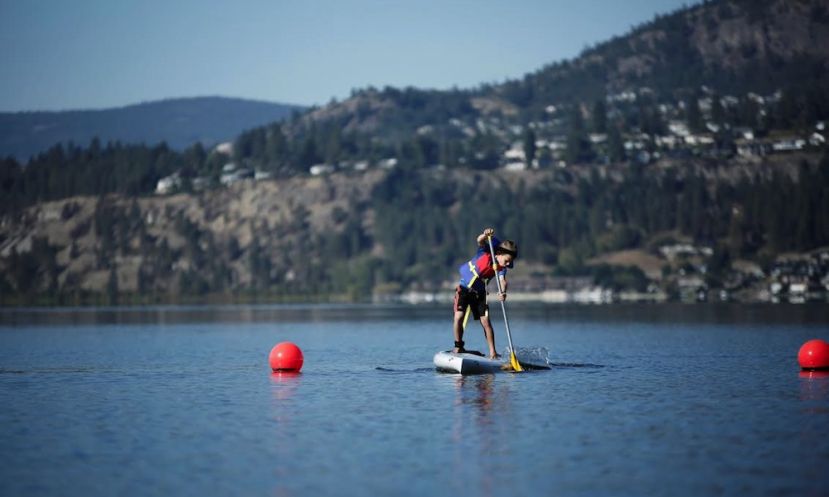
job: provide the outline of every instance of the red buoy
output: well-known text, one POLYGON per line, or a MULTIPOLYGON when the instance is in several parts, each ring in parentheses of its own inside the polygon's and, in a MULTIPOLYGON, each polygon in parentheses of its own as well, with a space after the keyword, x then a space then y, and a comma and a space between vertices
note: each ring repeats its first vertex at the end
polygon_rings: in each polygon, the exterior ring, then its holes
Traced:
POLYGON ((302 352, 296 344, 289 342, 281 342, 273 347, 269 355, 269 363, 273 371, 300 371, 304 360, 302 352))
POLYGON ((801 346, 798 355, 798 361, 802 369, 808 370, 829 368, 829 343, 820 339, 814 339, 808 341, 801 346))

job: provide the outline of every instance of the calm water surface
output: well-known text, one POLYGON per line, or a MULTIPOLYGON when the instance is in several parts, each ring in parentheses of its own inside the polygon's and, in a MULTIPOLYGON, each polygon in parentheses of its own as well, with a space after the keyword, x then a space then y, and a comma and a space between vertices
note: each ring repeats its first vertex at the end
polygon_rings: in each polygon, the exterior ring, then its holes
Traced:
MULTIPOLYGON (((795 360, 800 344, 813 337, 829 338, 827 306, 686 306, 514 307, 509 309, 514 341, 518 347, 547 348, 552 371, 463 377, 434 372, 431 361, 436 350, 451 347, 450 312, 442 308, 354 306, 186 307, 0 311, 0 496, 74 495, 278 495, 541 495, 582 496, 829 495, 829 375, 801 374, 795 360), (304 350, 305 365, 300 375, 271 374, 266 361, 271 346, 288 339, 304 350)), ((485 348, 479 326, 466 334, 469 346, 485 348)), ((499 348, 506 344, 499 310, 494 317, 499 348)))

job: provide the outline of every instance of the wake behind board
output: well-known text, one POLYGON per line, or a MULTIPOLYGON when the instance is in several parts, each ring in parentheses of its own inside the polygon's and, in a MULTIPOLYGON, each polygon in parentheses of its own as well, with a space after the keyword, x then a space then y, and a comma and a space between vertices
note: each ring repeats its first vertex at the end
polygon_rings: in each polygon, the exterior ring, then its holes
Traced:
MULTIPOLYGON (((492 373, 502 371, 513 371, 508 358, 494 359, 490 359, 478 353, 456 353, 449 351, 440 351, 435 354, 433 361, 437 370, 443 372, 466 374, 481 374, 492 373)), ((540 370, 551 369, 550 365, 544 360, 536 358, 525 358, 519 357, 519 362, 525 370, 540 370)))

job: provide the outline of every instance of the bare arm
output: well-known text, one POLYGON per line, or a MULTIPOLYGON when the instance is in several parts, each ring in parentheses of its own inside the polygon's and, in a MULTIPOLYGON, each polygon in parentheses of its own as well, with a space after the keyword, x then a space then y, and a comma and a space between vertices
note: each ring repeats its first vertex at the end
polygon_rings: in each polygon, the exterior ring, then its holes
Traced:
POLYGON ((477 242, 480 247, 487 247, 488 245, 487 238, 493 236, 495 232, 493 228, 486 228, 477 238, 477 242))

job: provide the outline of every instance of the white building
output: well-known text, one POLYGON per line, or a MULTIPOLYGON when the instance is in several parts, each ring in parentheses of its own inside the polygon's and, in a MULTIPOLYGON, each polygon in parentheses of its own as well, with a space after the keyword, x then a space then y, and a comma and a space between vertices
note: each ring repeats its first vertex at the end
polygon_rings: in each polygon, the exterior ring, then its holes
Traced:
POLYGON ((215 152, 230 156, 233 154, 233 142, 224 142, 217 145, 214 149, 215 152))
POLYGON ((312 166, 309 170, 311 175, 316 176, 333 173, 335 171, 335 167, 330 164, 317 164, 312 166))
POLYGON ((176 173, 158 180, 155 192, 162 195, 171 193, 172 192, 181 186, 181 180, 177 171, 176 173))

